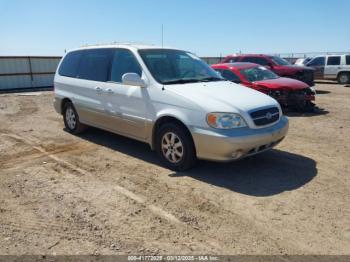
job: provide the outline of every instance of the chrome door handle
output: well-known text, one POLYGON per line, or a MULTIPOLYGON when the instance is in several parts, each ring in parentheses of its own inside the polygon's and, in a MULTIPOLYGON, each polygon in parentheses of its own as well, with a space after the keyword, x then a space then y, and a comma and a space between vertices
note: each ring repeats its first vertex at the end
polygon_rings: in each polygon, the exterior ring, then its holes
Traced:
POLYGON ((99 87, 95 87, 95 89, 97 92, 101 92, 102 90, 103 89, 99 87))
POLYGON ((113 89, 109 88, 106 90, 108 93, 113 93, 113 89))

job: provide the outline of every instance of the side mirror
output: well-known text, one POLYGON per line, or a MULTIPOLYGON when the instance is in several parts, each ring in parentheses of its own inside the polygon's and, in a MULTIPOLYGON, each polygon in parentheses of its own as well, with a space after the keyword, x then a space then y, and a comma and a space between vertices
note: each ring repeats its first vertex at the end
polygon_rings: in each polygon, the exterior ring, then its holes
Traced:
POLYGON ((122 76, 122 83, 126 85, 137 86, 142 87, 146 87, 146 83, 145 82, 138 74, 134 73, 127 73, 122 76))

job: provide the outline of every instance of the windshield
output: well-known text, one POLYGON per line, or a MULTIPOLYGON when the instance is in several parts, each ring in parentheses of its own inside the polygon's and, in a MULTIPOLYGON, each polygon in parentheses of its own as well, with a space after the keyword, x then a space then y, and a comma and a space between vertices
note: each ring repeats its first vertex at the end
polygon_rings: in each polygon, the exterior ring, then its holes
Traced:
POLYGON ((240 71, 248 81, 252 82, 279 78, 276 74, 269 70, 264 67, 260 66, 261 67, 256 67, 244 69, 241 69, 240 71))
POLYGON ((152 75, 159 83, 166 84, 179 84, 195 82, 224 81, 224 79, 215 71, 199 58, 191 53, 179 50, 165 49, 141 49, 139 53, 152 75))
POLYGON ((283 65, 281 66, 286 65, 290 65, 290 63, 286 60, 282 58, 276 56, 272 56, 271 58, 274 62, 275 63, 278 65, 283 65))

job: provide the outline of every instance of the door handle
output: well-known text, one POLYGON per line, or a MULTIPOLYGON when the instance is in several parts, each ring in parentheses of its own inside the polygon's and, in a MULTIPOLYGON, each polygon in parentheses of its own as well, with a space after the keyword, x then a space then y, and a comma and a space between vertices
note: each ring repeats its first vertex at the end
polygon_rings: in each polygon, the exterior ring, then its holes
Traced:
POLYGON ((106 91, 111 94, 113 93, 113 89, 109 88, 106 90, 106 91))
POLYGON ((97 92, 101 92, 102 90, 103 89, 99 87, 95 87, 95 89, 97 92))

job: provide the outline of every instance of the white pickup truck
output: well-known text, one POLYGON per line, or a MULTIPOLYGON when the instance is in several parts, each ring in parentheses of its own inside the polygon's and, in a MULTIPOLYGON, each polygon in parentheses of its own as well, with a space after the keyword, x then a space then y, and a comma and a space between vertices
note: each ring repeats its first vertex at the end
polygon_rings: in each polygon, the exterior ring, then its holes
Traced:
POLYGON ((336 80, 340 84, 346 84, 350 83, 350 54, 346 54, 342 55, 336 55, 318 56, 314 58, 305 65, 311 67, 315 69, 314 78, 317 79, 321 79, 336 80))

